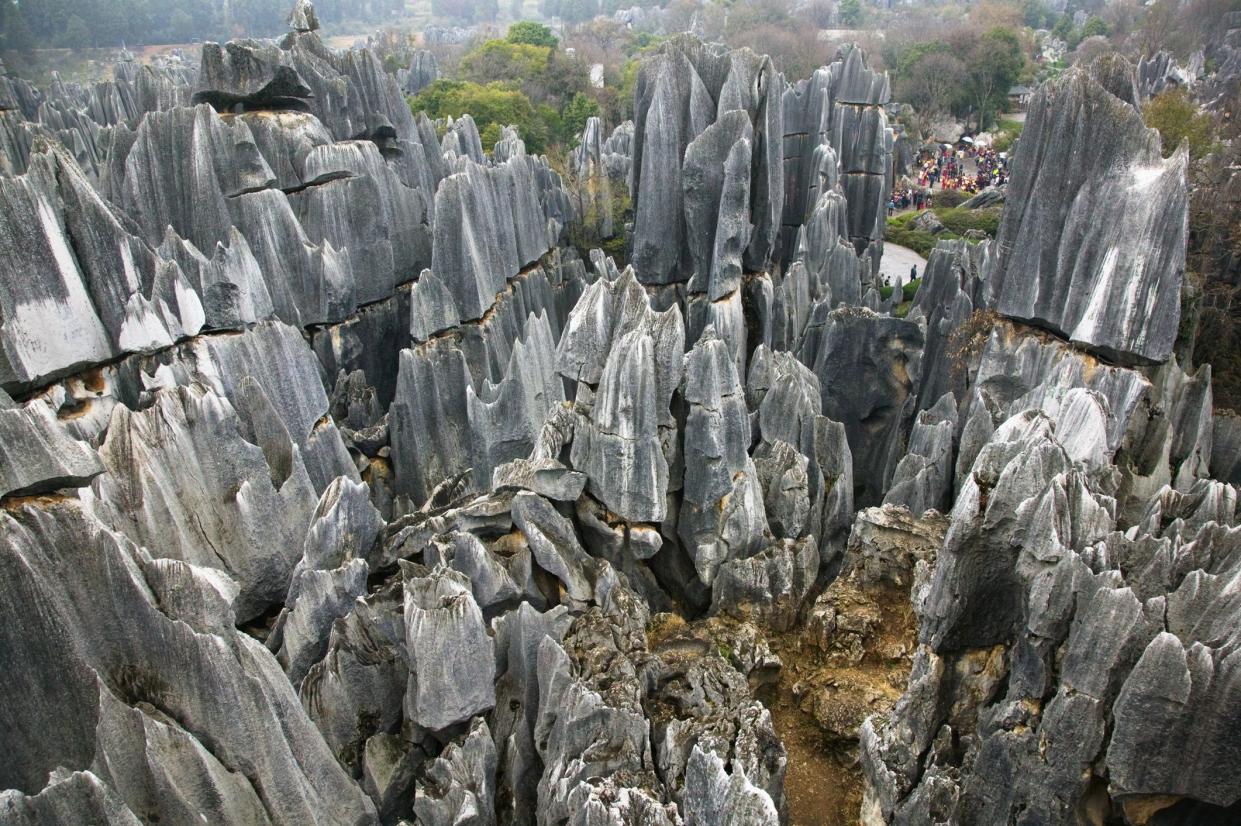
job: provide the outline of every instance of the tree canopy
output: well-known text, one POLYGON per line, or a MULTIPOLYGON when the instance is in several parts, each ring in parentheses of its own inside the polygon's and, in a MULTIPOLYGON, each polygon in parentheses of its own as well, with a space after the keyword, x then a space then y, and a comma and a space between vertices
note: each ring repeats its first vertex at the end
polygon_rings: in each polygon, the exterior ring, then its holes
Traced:
POLYGON ((501 136, 502 129, 510 124, 517 127, 529 152, 544 153, 551 143, 553 128, 559 128, 559 120, 554 110, 549 107, 536 107, 522 92, 498 82, 484 84, 462 81, 441 79, 434 82, 410 101, 411 111, 424 111, 432 119, 450 117, 456 118, 469 113, 476 123, 485 150, 490 151, 501 136))
POLYGON ((1191 159, 1197 160, 1213 150, 1216 140, 1216 129, 1215 122, 1211 115, 1199 109, 1182 88, 1176 87, 1163 92, 1151 99, 1143 108, 1144 119, 1147 125, 1158 130, 1161 136, 1163 151, 1166 157, 1176 150, 1182 141, 1188 141, 1191 159))
POLYGON ((1026 71, 1027 63, 1021 40, 1012 29, 998 26, 982 32, 967 29, 956 33, 951 39, 918 41, 901 45, 887 52, 886 59, 891 69, 895 93, 898 99, 913 106, 920 113, 930 115, 950 113, 959 118, 972 120, 980 130, 990 127, 1006 104, 1008 90, 1021 80, 1026 71))
POLYGON ((514 44, 523 44, 554 49, 558 47, 559 41, 549 27, 534 21, 524 20, 514 23, 508 30, 506 38, 507 42, 514 44))

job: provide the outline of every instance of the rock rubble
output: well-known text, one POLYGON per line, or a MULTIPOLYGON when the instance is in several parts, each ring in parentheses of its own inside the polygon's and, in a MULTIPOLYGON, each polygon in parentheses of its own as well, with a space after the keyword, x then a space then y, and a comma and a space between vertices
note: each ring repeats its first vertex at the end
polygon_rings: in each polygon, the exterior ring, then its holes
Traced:
MULTIPOLYGON (((769 691, 784 685, 833 747, 860 756, 865 824, 1185 822, 1236 813, 1238 579, 1237 426, 1212 410, 1209 366, 1190 374, 1171 356, 1179 321, 1186 204, 1184 152, 1166 159, 1123 88, 1124 66, 1075 69, 1037 92, 1017 154, 998 243, 939 242, 906 318, 897 318, 875 284, 893 141, 884 110, 891 91, 855 46, 794 87, 764 57, 676 36, 649 56, 638 75, 633 125, 587 124, 565 180, 509 130, 488 154, 469 115, 436 128, 407 109, 400 84, 368 51, 334 52, 319 37, 313 5, 298 0, 284 39, 205 45, 199 72, 126 68, 96 90, 0 82, 0 489, 0 823, 645 824, 784 824, 797 817, 804 764, 769 691), (604 238, 632 234, 630 264, 564 244, 580 221, 604 238), (623 186, 633 196, 633 227, 597 207, 623 186), (811 650, 828 672, 794 660, 811 650)), ((404 89, 434 80, 434 64, 416 56, 404 89)))

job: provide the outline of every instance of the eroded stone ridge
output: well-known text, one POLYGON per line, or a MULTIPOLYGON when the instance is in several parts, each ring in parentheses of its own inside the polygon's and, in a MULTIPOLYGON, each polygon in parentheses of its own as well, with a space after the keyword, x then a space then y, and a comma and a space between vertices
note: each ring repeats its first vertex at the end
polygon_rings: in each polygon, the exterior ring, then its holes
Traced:
POLYGON ((1106 357, 1122 361, 1164 362, 1171 355, 1179 320, 1187 225, 1186 147, 1181 147, 1167 159, 1162 158, 1159 133, 1145 127, 1134 103, 1115 96, 1088 70, 1080 68, 1040 88, 1031 101, 1027 127, 1017 152, 997 244, 995 271, 987 283, 997 312, 1045 327, 1106 357))
MULTIPOLYGON (((309 2, 298 0, 284 40, 207 46, 199 74, 126 66, 97 90, 0 82, 0 713, 0 823, 642 824, 656 826, 780 824, 807 815, 796 792, 824 765, 857 772, 811 743, 859 753, 867 824, 1134 821, 1200 822, 1236 812, 1238 578, 1237 425, 1212 411, 1209 365, 1189 373, 1171 357, 1184 255, 1184 156, 1165 161, 1132 105, 1137 86, 1122 61, 1072 72, 1039 92, 1017 155, 999 244, 942 241, 904 318, 874 283, 891 143, 883 111, 889 87, 854 47, 794 88, 761 56, 675 37, 639 73, 634 125, 587 124, 566 182, 509 127, 488 154, 469 115, 436 126, 412 114, 372 53, 328 50, 309 2), (635 211, 633 266, 562 245, 568 228, 619 236, 597 207, 631 177, 635 211)), ((435 74, 419 57, 404 82, 418 84, 435 74)))

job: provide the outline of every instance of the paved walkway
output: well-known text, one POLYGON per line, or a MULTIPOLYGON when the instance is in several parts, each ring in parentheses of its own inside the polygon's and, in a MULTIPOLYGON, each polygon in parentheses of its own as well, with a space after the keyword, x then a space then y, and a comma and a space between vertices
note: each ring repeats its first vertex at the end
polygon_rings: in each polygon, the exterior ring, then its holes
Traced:
POLYGON ((894 287, 901 285, 910 280, 910 271, 912 266, 917 265, 919 278, 923 273, 927 261, 911 249, 889 242, 885 242, 880 267, 880 283, 886 276, 894 287))

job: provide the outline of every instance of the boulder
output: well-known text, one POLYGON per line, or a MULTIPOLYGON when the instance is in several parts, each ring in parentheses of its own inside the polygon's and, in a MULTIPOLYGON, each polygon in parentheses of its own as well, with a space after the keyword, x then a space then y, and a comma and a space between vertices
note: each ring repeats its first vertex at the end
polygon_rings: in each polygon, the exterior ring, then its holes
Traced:
POLYGON ((493 639, 488 635, 481 612, 471 593, 469 578, 444 567, 438 567, 423 577, 406 568, 405 577, 405 632, 409 663, 409 682, 405 700, 406 718, 421 727, 438 731, 491 709, 495 702, 494 676, 495 666, 493 639))

